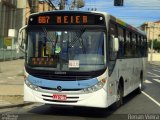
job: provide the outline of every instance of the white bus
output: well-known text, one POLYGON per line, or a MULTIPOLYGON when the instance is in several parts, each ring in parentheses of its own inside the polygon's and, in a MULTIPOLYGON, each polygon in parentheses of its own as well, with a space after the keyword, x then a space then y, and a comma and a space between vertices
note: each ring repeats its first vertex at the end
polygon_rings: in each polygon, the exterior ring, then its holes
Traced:
POLYGON ((119 107, 123 102, 123 98, 136 89, 140 92, 142 87, 143 81, 145 77, 145 73, 147 56, 147 39, 145 33, 131 26, 119 19, 105 12, 63 11, 50 11, 52 12, 47 12, 32 14, 29 18, 27 27, 25 29, 25 68, 24 95, 24 101, 38 102, 47 104, 77 106, 84 106, 101 108, 105 108, 113 104, 114 106, 119 107))

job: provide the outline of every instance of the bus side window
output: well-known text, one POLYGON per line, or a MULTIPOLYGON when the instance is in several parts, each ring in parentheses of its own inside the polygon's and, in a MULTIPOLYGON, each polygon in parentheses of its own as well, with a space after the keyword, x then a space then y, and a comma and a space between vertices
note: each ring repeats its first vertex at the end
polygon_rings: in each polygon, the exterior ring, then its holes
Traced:
POLYGON ((139 57, 143 56, 141 54, 141 36, 139 34, 138 39, 138 51, 139 57))
POLYGON ((125 57, 131 57, 131 36, 130 32, 126 31, 126 35, 125 48, 125 57))
POLYGON ((108 40, 109 44, 109 77, 111 75, 115 65, 117 57, 117 52, 114 51, 112 47, 113 47, 113 42, 112 44, 113 40, 111 39, 115 39, 113 38, 117 37, 117 31, 118 33, 117 27, 115 23, 110 22, 109 29, 109 42, 108 40))
POLYGON ((136 33, 135 35, 136 45, 135 43, 136 47, 136 53, 135 57, 139 58, 138 57, 138 35, 136 33))
POLYGON ((114 52, 112 46, 112 38, 118 37, 117 36, 117 29, 116 24, 115 24, 111 22, 110 24, 109 35, 109 58, 112 62, 112 59, 114 61, 117 57, 117 52, 114 52))
POLYGON ((147 38, 144 37, 144 50, 145 54, 144 52, 144 57, 147 57, 148 46, 147 45, 147 38))
POLYGON ((118 32, 119 46, 119 51, 118 56, 119 58, 123 58, 124 56, 124 32, 123 28, 119 27, 118 28, 118 32))
POLYGON ((147 42, 145 37, 143 37, 143 41, 142 46, 143 57, 146 57, 146 50, 147 52, 146 45, 147 47, 146 42, 147 42))
POLYGON ((134 32, 132 35, 132 53, 133 57, 137 57, 136 54, 136 34, 134 32))

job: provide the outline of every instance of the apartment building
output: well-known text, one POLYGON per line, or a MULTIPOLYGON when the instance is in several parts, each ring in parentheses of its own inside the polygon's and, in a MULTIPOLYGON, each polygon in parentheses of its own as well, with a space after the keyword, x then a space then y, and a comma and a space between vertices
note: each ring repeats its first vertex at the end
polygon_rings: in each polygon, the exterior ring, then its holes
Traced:
POLYGON ((16 50, 18 44, 17 35, 19 29, 23 26, 24 26, 24 16, 25 6, 26 8, 25 3, 26 0, 0 0, 0 60, 16 59, 20 57, 21 55, 21 53, 17 53, 16 50))
POLYGON ((153 22, 147 22, 141 25, 140 28, 147 33, 148 40, 154 40, 155 39, 160 40, 160 19, 159 21, 153 22))
POLYGON ((50 5, 49 3, 43 0, 40 1, 36 0, 38 1, 32 0, 30 0, 30 4, 27 0, 26 13, 25 11, 26 23, 27 25, 28 18, 31 13, 39 12, 50 11, 55 10, 55 7, 50 5))

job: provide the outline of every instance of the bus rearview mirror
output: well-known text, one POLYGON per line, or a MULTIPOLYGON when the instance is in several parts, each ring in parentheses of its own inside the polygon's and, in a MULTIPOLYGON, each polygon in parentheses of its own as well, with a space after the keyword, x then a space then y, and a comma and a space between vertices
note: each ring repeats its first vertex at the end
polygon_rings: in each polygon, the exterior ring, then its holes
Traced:
POLYGON ((113 50, 114 52, 118 52, 119 48, 119 42, 118 38, 114 38, 113 41, 113 50))
POLYGON ((17 52, 22 51, 24 54, 25 52, 25 32, 26 26, 25 26, 21 28, 18 33, 18 43, 17 52))

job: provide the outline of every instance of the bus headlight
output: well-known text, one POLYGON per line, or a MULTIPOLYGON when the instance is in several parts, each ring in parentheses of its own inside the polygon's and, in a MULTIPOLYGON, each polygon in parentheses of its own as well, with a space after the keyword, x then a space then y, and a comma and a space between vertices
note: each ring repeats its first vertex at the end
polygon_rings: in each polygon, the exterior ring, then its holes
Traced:
POLYGON ((30 88, 37 91, 39 88, 38 86, 32 84, 28 79, 28 77, 26 77, 25 82, 26 85, 30 88))
POLYGON ((83 90, 85 93, 89 93, 94 92, 102 88, 103 88, 104 84, 105 86, 106 81, 107 80, 103 79, 96 84, 96 85, 83 89, 83 90))

